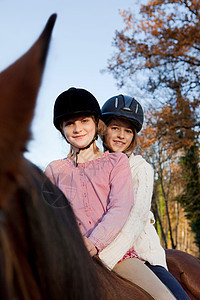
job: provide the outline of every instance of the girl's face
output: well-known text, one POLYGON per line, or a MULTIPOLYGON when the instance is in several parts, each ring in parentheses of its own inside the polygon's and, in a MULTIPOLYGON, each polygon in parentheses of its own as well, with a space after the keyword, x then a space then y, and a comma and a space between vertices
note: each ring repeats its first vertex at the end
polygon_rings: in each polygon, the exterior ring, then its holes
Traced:
POLYGON ((122 152, 126 150, 129 146, 131 143, 134 136, 133 130, 132 130, 128 121, 118 118, 112 120, 111 121, 108 126, 107 129, 105 140, 107 146, 111 151, 116 152, 122 152))
POLYGON ((76 117, 68 119, 68 120, 63 122, 62 129, 63 133, 67 140, 72 146, 73 147, 77 148, 81 148, 85 147, 91 142, 94 137, 96 130, 96 125, 94 120, 93 117, 89 116, 79 116, 81 117, 76 117))

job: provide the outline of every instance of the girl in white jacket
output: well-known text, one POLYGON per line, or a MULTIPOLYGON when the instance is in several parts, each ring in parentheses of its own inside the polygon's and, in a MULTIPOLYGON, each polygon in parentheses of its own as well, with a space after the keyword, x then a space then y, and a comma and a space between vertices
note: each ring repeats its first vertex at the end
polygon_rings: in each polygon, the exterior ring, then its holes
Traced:
POLYGON ((107 126, 107 132, 103 139, 104 148, 112 152, 122 152, 128 154, 132 177, 134 192, 134 204, 126 223, 121 231, 112 243, 104 249, 99 255, 101 259, 109 268, 113 269, 122 276, 130 280, 139 285, 149 292, 155 299, 161 299, 158 289, 153 282, 156 279, 150 276, 155 274, 172 293, 178 299, 189 299, 189 298, 179 283, 168 271, 166 261, 165 252, 160 243, 159 237, 155 229, 154 224, 155 220, 152 212, 150 211, 153 188, 153 168, 139 155, 134 156, 133 152, 137 142, 137 133, 141 130, 143 122, 143 110, 138 101, 131 97, 123 95, 119 95, 113 97, 106 101, 102 108, 102 119, 107 126), (121 261, 127 251, 133 247, 140 259, 136 258, 129 258, 121 261), (154 271, 149 273, 146 269, 154 271))

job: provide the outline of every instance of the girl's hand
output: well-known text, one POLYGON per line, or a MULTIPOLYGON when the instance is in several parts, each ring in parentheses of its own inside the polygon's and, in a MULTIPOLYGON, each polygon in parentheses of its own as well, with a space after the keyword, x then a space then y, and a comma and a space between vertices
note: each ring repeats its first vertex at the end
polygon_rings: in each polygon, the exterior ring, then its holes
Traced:
POLYGON ((96 247, 94 245, 87 237, 83 236, 84 241, 85 245, 91 256, 97 255, 98 252, 96 247))

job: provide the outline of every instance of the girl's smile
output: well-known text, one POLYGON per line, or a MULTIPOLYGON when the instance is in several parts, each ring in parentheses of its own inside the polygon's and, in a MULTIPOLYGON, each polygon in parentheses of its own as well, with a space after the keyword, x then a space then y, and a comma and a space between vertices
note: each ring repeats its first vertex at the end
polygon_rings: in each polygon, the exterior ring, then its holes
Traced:
POLYGON ((133 131, 130 127, 130 125, 128 121, 118 118, 111 120, 107 128, 107 131, 105 141, 107 146, 111 151, 116 152, 122 152, 126 150, 129 146, 131 143, 134 136, 133 131))
POLYGON ((76 148, 77 149, 86 147, 92 140, 94 137, 96 130, 96 124, 93 118, 94 117, 89 116, 85 117, 86 116, 78 116, 80 117, 75 117, 63 122, 62 130, 64 135, 67 140, 72 146, 72 148, 76 148))
POLYGON ((79 139, 80 139, 86 136, 86 134, 82 135, 75 135, 74 138, 79 139))
POLYGON ((121 141, 117 140, 113 140, 114 143, 118 145, 124 145, 125 143, 121 141))

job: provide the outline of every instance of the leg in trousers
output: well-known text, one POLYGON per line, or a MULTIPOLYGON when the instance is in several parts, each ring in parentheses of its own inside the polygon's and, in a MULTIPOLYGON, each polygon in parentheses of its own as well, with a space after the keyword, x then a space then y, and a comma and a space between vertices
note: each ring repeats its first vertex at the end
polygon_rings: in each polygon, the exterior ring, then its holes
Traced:
POLYGON ((190 300, 190 298, 189 297, 180 284, 173 275, 164 268, 164 267, 155 265, 157 266, 152 265, 147 262, 144 264, 151 269, 154 273, 171 291, 176 298, 178 300, 190 300))
POLYGON ((174 300, 176 299, 169 290, 159 279, 142 261, 136 258, 129 258, 122 261, 115 266, 113 270, 118 274, 123 277, 136 284, 142 288, 146 291, 156 300, 174 300))

